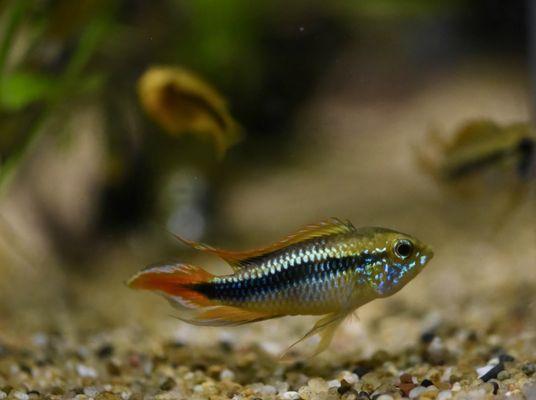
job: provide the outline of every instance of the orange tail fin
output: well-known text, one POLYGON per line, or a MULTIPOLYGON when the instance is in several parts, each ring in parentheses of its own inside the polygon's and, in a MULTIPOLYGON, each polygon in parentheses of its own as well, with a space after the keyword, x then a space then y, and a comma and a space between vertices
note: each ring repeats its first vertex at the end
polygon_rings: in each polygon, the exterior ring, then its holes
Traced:
POLYGON ((155 291, 167 298, 173 306, 182 311, 178 318, 186 322, 196 325, 214 326, 237 325, 273 318, 273 315, 226 305, 214 300, 210 299, 203 294, 197 291, 191 286, 197 283, 207 283, 215 276, 198 267, 185 264, 172 265, 168 264, 162 264, 149 267, 141 271, 128 281, 127 285, 132 288, 155 291))

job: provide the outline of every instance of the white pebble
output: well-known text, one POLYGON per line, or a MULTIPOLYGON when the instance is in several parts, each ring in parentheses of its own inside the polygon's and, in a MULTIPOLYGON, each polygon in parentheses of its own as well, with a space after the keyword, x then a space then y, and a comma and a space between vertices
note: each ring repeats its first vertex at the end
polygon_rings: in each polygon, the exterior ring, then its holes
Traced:
POLYGON ((349 372, 350 371, 343 371, 341 375, 343 376, 341 378, 347 382, 348 384, 352 385, 358 382, 359 380, 359 378, 357 374, 349 372))
POLYGON ((444 400, 451 399, 452 397, 452 392, 449 390, 445 390, 440 392, 439 392, 436 398, 436 400, 444 400))
POLYGON ((221 371, 220 376, 220 380, 225 380, 232 381, 235 377, 235 373, 228 369, 225 369, 221 371))
POLYGON ((414 388, 409 392, 409 397, 410 399, 417 398, 428 389, 422 386, 418 386, 414 388))
POLYGON ((455 382, 452 387, 451 390, 454 391, 459 391, 461 390, 461 386, 459 382, 455 382))
POLYGON ((452 367, 447 367, 449 368, 446 368, 440 379, 442 383, 443 382, 449 382, 452 375, 452 367))
POLYGON ((12 395, 11 393, 11 397, 17 400, 27 400, 29 399, 29 395, 25 393, 19 391, 15 391, 12 395))
POLYGON ((494 368, 494 365, 487 365, 482 367, 476 368, 476 371, 479 378, 483 376, 493 368, 494 368))
POLYGON ((341 387, 341 384, 339 380, 335 379, 327 382, 328 386, 328 388, 337 388, 341 387))
POLYGON ((256 393, 268 395, 274 395, 277 393, 277 389, 274 386, 261 384, 256 384, 252 385, 252 388, 256 393))
POLYGON ((383 394, 378 397, 377 396, 377 400, 393 400, 393 397, 389 395, 385 394, 383 394))
POLYGON ((308 385, 313 391, 317 393, 326 392, 328 391, 328 386, 325 380, 321 378, 314 378, 309 380, 308 385))
POLYGON ((298 392, 294 391, 288 391, 281 394, 281 399, 286 400, 298 400, 300 399, 300 395, 298 392))
POLYGON ((0 390, 0 400, 2 400, 6 398, 7 396, 8 395, 4 392, 0 390))
POLYGON ((83 391, 86 396, 93 397, 97 396, 100 392, 100 391, 97 387, 93 386, 91 386, 83 389, 83 391))
POLYGON ((80 377, 92 378, 96 378, 97 377, 97 373, 95 369, 91 367, 80 364, 78 364, 76 368, 77 372, 80 377))

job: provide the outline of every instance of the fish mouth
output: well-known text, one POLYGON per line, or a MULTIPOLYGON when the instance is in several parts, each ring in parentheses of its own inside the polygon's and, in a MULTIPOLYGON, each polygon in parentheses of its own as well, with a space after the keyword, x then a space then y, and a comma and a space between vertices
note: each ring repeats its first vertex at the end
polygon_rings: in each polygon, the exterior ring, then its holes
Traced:
POLYGON ((422 254, 419 258, 419 263, 420 261, 421 266, 423 266, 434 257, 434 253, 431 247, 425 245, 423 249, 422 250, 422 254))

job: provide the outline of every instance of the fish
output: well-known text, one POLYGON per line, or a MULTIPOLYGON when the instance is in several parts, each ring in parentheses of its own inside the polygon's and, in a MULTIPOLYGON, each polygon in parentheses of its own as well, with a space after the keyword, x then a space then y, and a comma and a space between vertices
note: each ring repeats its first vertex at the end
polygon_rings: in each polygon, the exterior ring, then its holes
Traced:
POLYGON ((419 273, 434 255, 431 248, 412 236, 389 229, 378 227, 366 227, 356 228, 350 221, 332 218, 321 222, 309 225, 268 246, 248 251, 231 251, 177 237, 183 243, 197 250, 216 255, 228 263, 233 270, 232 274, 216 276, 197 266, 178 262, 156 264, 143 269, 128 281, 128 286, 135 289, 149 290, 160 294, 179 310, 178 318, 191 324, 202 326, 233 326, 287 316, 307 315, 322 316, 302 338, 289 347, 287 351, 302 341, 317 334, 321 338, 312 356, 319 354, 328 347, 338 326, 359 307, 375 299, 388 297, 399 291, 419 273))
POLYGON ((489 119, 475 119, 467 122, 456 131, 450 140, 441 137, 437 131, 431 131, 429 137, 434 145, 428 152, 417 149, 417 160, 422 169, 434 178, 440 187, 463 199, 470 197, 493 202, 498 212, 487 213, 492 216, 494 231, 498 232, 511 218, 512 213, 530 196, 531 189, 536 182, 536 131, 531 123, 519 122, 507 124, 501 124, 489 119))
POLYGON ((148 115, 167 133, 177 136, 187 133, 210 136, 215 144, 217 155, 221 159, 229 148, 241 140, 243 132, 239 124, 235 121, 223 96, 213 87, 195 73, 179 66, 152 66, 144 72, 138 81, 138 94, 140 103, 148 115))
POLYGON ((534 127, 528 123, 516 123, 501 125, 489 119, 479 119, 468 122, 456 131, 452 140, 448 141, 440 137, 436 131, 431 132, 430 136, 435 142, 440 153, 438 161, 434 161, 423 153, 419 155, 419 162, 440 181, 453 182, 475 174, 484 170, 496 167, 512 167, 521 181, 528 181, 536 177, 536 138, 534 127))

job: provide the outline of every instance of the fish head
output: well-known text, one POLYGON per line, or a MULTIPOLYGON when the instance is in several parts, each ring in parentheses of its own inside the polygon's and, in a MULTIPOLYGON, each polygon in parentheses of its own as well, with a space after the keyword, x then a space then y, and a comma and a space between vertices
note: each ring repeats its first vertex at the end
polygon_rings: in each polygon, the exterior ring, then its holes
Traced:
POLYGON ((390 296, 400 290, 420 272, 433 256, 433 252, 430 247, 412 236, 392 230, 381 228, 369 228, 366 241, 368 248, 366 260, 363 266, 364 278, 377 296, 384 297, 390 296))

